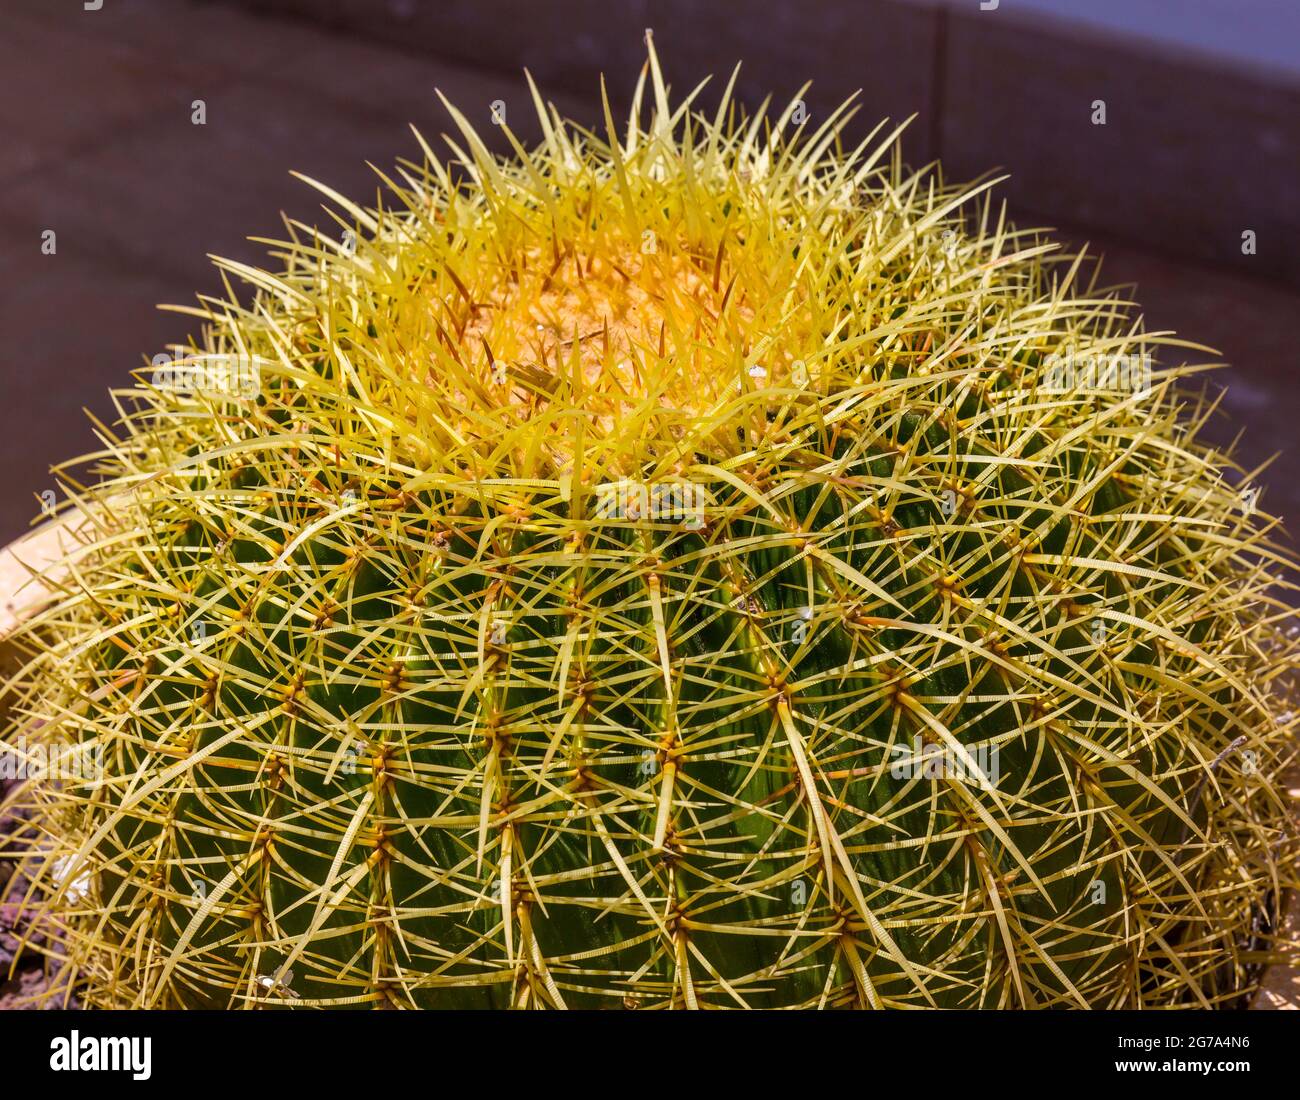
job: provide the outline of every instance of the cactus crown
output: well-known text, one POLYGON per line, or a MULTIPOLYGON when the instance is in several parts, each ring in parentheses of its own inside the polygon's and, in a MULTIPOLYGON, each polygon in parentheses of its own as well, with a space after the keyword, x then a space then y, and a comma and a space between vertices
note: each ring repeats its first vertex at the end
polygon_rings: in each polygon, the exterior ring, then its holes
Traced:
POLYGON ((30 895, 68 989, 97 1005, 808 1005, 1121 1006, 1224 1003, 1248 985, 1261 913, 1289 852, 1276 780, 1290 750, 1277 690, 1295 660, 1273 574, 1291 567, 1261 511, 1241 507, 1240 470, 1196 435, 1211 406, 1175 388, 1196 366, 1151 367, 1156 352, 1191 346, 1144 330, 1121 297, 1086 282, 1083 259, 1005 223, 986 192, 901 168, 894 132, 842 149, 848 103, 823 120, 737 116, 728 89, 709 118, 670 100, 652 49, 621 136, 605 106, 606 138, 566 124, 536 96, 542 144, 497 160, 457 109, 456 163, 402 163, 382 205, 367 210, 333 193, 341 241, 292 222, 275 272, 218 261, 255 293, 191 307, 205 328, 175 364, 121 395, 122 421, 89 463, 97 484, 64 467, 85 539, 58 572, 59 597, 25 626, 12 741, 89 744, 102 751, 102 776, 23 788, 40 839, 26 856, 30 895))

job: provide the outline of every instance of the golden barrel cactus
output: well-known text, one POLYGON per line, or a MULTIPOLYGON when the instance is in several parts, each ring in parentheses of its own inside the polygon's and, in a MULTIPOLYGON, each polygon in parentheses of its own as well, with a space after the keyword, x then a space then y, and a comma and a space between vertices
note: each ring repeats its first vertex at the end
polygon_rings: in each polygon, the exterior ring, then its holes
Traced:
POLYGON ((29 815, 24 910, 46 937, 55 992, 96 1006, 689 1007, 1129 1007, 1234 1004, 1255 983, 1295 851, 1278 782, 1296 729, 1283 697, 1297 651, 1285 628, 1291 567, 1241 470, 1197 435, 1210 406, 1184 389, 1186 343, 1145 331, 1124 300, 1088 281, 1083 259, 1005 223, 988 192, 901 167, 894 132, 843 148, 848 106, 818 120, 797 100, 779 116, 741 117, 728 92, 707 116, 670 99, 652 49, 625 126, 585 133, 537 101, 542 143, 497 159, 458 111, 453 162, 402 163, 377 209, 336 196, 337 234, 294 225, 267 270, 220 261, 252 293, 199 303, 202 334, 141 375, 98 454, 62 470, 84 540, 50 576, 57 597, 22 628, 7 744, 17 759, 94 751, 91 774, 25 782, 14 799, 29 815))

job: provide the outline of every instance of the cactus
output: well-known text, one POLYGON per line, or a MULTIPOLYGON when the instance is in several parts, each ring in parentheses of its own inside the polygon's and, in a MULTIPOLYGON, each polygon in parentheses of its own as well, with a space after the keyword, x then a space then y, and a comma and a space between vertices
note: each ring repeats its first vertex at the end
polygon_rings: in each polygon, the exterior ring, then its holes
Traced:
POLYGON ((1296 851, 1278 778, 1293 758, 1291 560, 1257 503, 1254 477, 1197 435, 1214 403, 1186 382, 1204 368, 1175 358, 1196 346, 1144 329, 1119 294, 1099 288, 1086 260, 1007 223, 984 183, 963 187, 902 168, 895 129, 843 148, 850 103, 818 121, 797 101, 778 116, 741 117, 725 92, 715 113, 671 101, 652 48, 621 131, 604 102, 605 137, 568 125, 536 95, 542 143, 499 159, 454 106, 453 161, 401 162, 376 209, 334 195, 335 234, 292 223, 269 271, 221 260, 229 295, 189 308, 202 333, 139 375, 96 454, 59 468, 78 546, 46 575, 56 597, 20 628, 6 744, 15 754, 95 752, 94 774, 25 782, 15 797, 38 836, 21 854, 27 916, 46 938, 53 996, 105 1007, 1152 1007, 1238 1004, 1277 945, 1272 921, 1296 851))

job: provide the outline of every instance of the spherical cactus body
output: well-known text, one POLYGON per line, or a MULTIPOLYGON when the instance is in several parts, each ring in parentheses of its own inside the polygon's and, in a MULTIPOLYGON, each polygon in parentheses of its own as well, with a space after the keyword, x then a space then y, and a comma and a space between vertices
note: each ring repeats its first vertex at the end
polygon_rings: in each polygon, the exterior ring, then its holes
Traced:
POLYGON ((294 226, 271 271, 221 262, 250 292, 193 307, 203 332, 141 376, 85 476, 63 471, 84 540, 58 570, 56 598, 26 624, 8 741, 95 749, 98 772, 21 788, 39 838, 25 853, 26 907, 48 934, 58 989, 91 1005, 153 1007, 1190 1007, 1236 1003, 1255 980, 1293 849, 1279 782, 1295 733, 1283 696, 1296 648, 1283 628, 1290 563, 1232 460, 1197 438, 1209 406, 1188 391, 1178 340, 1144 331, 1123 299, 1088 282, 1082 260, 1004 222, 987 191, 903 170, 892 133, 843 149, 847 106, 824 119, 737 120, 728 96, 708 115, 671 101, 652 53, 627 122, 597 137, 540 107, 541 145, 497 159, 456 109, 455 163, 403 164, 380 208, 336 202, 336 232, 294 226))

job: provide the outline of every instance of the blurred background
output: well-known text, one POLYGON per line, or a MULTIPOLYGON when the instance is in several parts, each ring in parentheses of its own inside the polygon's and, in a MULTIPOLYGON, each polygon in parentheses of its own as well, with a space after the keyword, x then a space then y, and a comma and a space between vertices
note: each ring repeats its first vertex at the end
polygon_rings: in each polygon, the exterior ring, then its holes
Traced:
POLYGON ((739 97, 752 108, 769 92, 788 99, 807 78, 815 81, 805 100, 814 123, 854 90, 863 90, 848 137, 864 135, 880 118, 913 119, 903 143, 915 167, 940 157, 950 179, 1008 170, 1001 192, 1020 224, 1056 227, 1062 240, 1104 253, 1104 283, 1135 286, 1149 329, 1171 329, 1223 352, 1227 418, 1213 428, 1220 442, 1241 434, 1241 459, 1248 467, 1284 455, 1263 477, 1261 507, 1300 523, 1300 385, 1295 384, 1300 331, 1300 7, 1292 0, 483 0, 2 0, 0 33, 0 544, 26 530, 53 482, 49 466, 97 446, 83 408, 112 419, 108 389, 194 327, 188 319, 153 308, 221 289, 206 254, 258 261, 265 250, 245 238, 281 234, 280 213, 329 228, 316 193, 289 175, 294 168, 356 198, 374 197, 378 181, 365 162, 387 170, 397 157, 419 155, 408 123, 433 140, 451 125, 434 92, 439 88, 504 149, 491 112, 499 100, 512 130, 536 137, 521 71, 525 66, 562 111, 584 125, 599 123, 599 75, 604 72, 615 109, 627 107, 650 27, 678 94, 713 72, 715 95, 740 60, 739 97))

